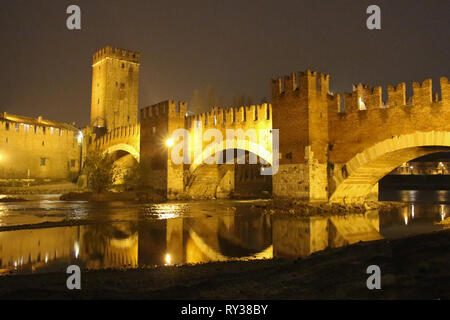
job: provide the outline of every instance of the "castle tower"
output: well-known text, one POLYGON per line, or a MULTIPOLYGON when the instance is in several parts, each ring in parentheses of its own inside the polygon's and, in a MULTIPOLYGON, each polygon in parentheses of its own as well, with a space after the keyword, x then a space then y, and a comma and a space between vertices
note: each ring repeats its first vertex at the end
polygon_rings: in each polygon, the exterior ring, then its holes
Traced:
POLYGON ((140 54, 132 51, 107 46, 93 55, 92 76, 91 122, 91 126, 104 128, 108 131, 118 127, 126 126, 137 123, 138 103, 139 70, 140 64, 140 54))

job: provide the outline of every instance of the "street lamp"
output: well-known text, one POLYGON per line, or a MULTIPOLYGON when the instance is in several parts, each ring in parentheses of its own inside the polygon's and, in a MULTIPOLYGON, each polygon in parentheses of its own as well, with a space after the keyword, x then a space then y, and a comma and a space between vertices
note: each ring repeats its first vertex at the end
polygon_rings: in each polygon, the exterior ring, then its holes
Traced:
POLYGON ((168 138, 170 139, 167 139, 165 143, 166 143, 166 146, 170 148, 171 147, 174 145, 174 140, 172 138, 168 138))

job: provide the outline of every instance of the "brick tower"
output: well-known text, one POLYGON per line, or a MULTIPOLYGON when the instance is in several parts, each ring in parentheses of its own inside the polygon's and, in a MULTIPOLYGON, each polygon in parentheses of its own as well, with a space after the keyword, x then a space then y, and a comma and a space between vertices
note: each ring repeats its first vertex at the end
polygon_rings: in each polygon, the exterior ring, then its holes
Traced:
POLYGON ((107 46, 94 54, 93 58, 92 73, 91 125, 93 127, 104 128, 108 131, 118 127, 126 126, 137 123, 138 103, 139 70, 140 64, 140 54, 132 51, 107 46))
POLYGON ((279 129, 279 137, 280 167, 278 173, 273 176, 273 194, 277 197, 298 198, 313 201, 326 201, 328 197, 327 164, 328 132, 328 108, 329 76, 322 73, 308 71, 296 73, 272 81, 272 95, 273 129, 279 129))

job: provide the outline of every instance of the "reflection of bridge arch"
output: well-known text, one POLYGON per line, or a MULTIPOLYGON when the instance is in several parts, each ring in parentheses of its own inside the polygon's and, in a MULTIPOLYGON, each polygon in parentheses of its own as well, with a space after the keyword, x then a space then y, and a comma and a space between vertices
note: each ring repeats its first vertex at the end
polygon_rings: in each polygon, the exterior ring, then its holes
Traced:
POLYGON ((140 156, 139 151, 138 151, 132 146, 127 144, 121 143, 117 144, 116 144, 109 147, 105 150, 102 152, 105 154, 110 153, 108 154, 112 154, 118 151, 124 151, 132 155, 136 160, 138 163, 140 160, 140 156))
POLYGON ((355 202, 364 200, 377 182, 386 175, 402 164, 416 158, 429 154, 441 151, 446 151, 450 150, 450 132, 442 131, 431 131, 427 132, 416 132, 412 134, 406 134, 382 141, 371 146, 355 156, 344 165, 333 177, 336 187, 335 191, 331 194, 330 201, 335 202, 355 202))
MULTIPOLYGON (((209 245, 191 228, 188 231, 190 237, 195 244, 201 251, 206 257, 212 261, 225 261, 230 260, 230 257, 224 255, 213 248, 209 245)), ((254 254, 255 255, 241 257, 233 259, 237 260, 241 260, 262 259, 271 259, 273 256, 273 246, 269 245, 265 250, 254 254)))

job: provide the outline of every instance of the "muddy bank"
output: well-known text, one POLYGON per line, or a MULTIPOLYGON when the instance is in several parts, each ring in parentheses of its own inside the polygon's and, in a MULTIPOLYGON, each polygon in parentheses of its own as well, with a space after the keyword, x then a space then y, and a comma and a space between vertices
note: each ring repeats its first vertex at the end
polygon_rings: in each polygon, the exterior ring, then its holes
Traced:
POLYGON ((72 192, 65 194, 60 197, 60 200, 67 201, 93 201, 97 202, 120 201, 126 201, 149 202, 155 203, 165 201, 164 197, 160 195, 150 191, 127 191, 125 192, 105 192, 101 193, 87 192, 72 192))
POLYGON ((264 260, 260 261, 211 263, 192 266, 177 266, 124 270, 88 271, 82 272, 82 291, 73 292, 66 289, 66 274, 62 271, 58 273, 34 275, 12 275, 0 277, 0 299, 210 299, 450 299, 450 230, 440 232, 391 241, 383 240, 356 244, 351 246, 328 250, 314 254, 304 259, 290 260, 264 260), (381 290, 368 290, 366 286, 367 275, 366 268, 373 263, 381 267, 381 290))
POLYGON ((396 202, 389 202, 367 201, 365 203, 355 204, 324 203, 312 203, 296 200, 273 199, 275 200, 260 204, 254 206, 260 208, 269 214, 282 214, 305 215, 335 214, 358 213, 363 213, 369 210, 383 210, 387 211, 406 206, 406 203, 396 202))
POLYGON ((0 203, 6 203, 17 202, 21 202, 28 201, 24 198, 20 197, 12 197, 8 196, 6 197, 0 198, 0 203))

